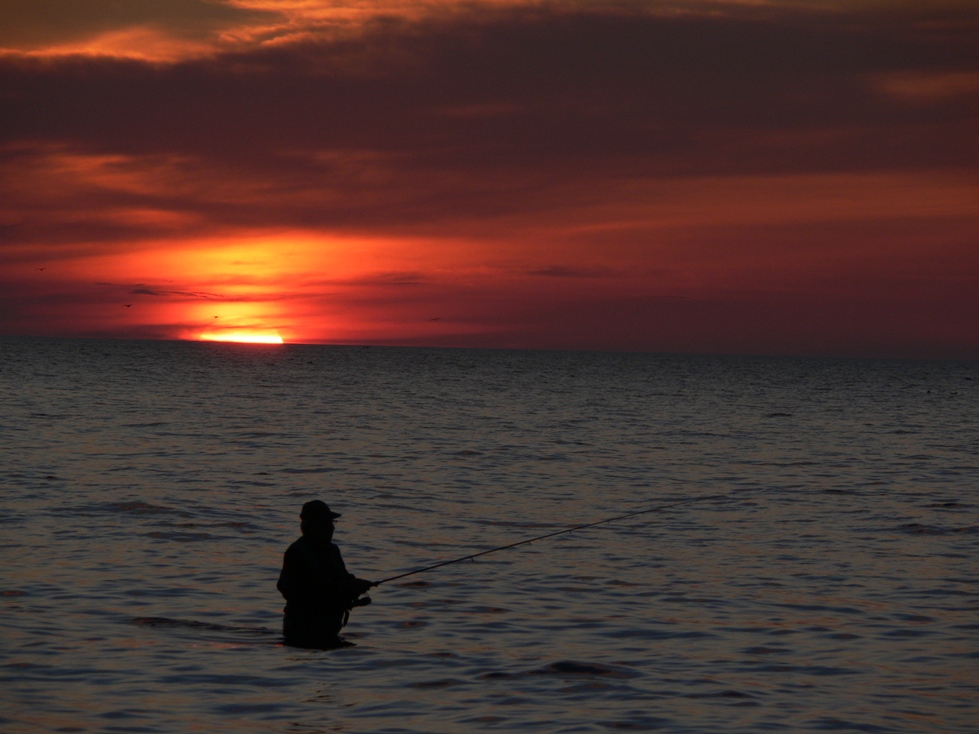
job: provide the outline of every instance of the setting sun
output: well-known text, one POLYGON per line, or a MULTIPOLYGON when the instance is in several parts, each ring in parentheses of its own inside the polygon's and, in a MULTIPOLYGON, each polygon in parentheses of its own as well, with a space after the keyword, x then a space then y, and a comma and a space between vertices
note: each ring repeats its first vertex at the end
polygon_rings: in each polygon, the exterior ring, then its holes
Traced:
POLYGON ((246 332, 223 332, 221 333, 206 333, 199 336, 200 340, 208 341, 229 342, 257 344, 284 344, 283 340, 281 336, 277 334, 265 334, 246 332))

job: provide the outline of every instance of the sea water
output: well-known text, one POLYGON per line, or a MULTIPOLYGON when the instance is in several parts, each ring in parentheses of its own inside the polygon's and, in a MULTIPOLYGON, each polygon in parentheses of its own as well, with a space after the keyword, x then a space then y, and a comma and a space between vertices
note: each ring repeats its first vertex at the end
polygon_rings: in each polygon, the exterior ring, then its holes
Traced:
POLYGON ((621 731, 716 732, 976 732, 979 720, 979 365, 972 363, 869 361, 146 342, 4 339, 0 341, 0 729, 6 732, 594 732, 621 731), (330 652, 285 648, 280 637, 282 600, 275 588, 283 551, 297 537, 300 506, 319 497, 343 514, 335 539, 353 573, 375 580, 580 524, 647 509, 651 512, 381 584, 370 607, 355 610, 343 635, 356 646, 330 652))

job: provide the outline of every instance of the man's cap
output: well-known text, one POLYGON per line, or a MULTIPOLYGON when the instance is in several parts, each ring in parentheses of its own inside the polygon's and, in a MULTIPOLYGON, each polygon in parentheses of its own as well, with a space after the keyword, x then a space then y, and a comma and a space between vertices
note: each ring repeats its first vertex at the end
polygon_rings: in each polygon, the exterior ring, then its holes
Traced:
POLYGON ((331 520, 341 517, 341 514, 333 512, 326 503, 320 500, 312 500, 303 505, 300 515, 301 519, 320 520, 331 520))

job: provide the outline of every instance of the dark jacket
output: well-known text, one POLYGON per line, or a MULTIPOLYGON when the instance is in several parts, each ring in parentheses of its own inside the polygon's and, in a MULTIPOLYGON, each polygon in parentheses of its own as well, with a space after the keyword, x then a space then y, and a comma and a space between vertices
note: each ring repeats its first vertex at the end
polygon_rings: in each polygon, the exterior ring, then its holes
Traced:
POLYGON ((347 571, 338 547, 330 542, 325 548, 316 546, 305 536, 295 541, 286 551, 277 587, 286 600, 285 615, 298 620, 307 620, 311 622, 328 618, 334 618, 350 608, 356 597, 353 582, 356 578, 347 571))

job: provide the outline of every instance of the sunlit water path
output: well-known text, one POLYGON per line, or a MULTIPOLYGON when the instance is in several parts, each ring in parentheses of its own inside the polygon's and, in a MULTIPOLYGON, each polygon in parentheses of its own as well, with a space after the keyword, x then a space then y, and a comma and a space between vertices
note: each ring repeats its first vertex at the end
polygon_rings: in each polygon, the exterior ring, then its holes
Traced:
POLYGON ((4 732, 446 732, 765 731, 975 732, 979 714, 979 364, 2 339, 0 366, 0 725, 4 732), (333 652, 298 651, 279 644, 281 599, 274 588, 283 550, 297 536, 301 502, 319 496, 343 513, 336 536, 351 571, 375 579, 612 515, 718 494, 724 495, 565 535, 387 584, 373 592, 374 605, 355 611, 345 634, 357 646, 333 652))

